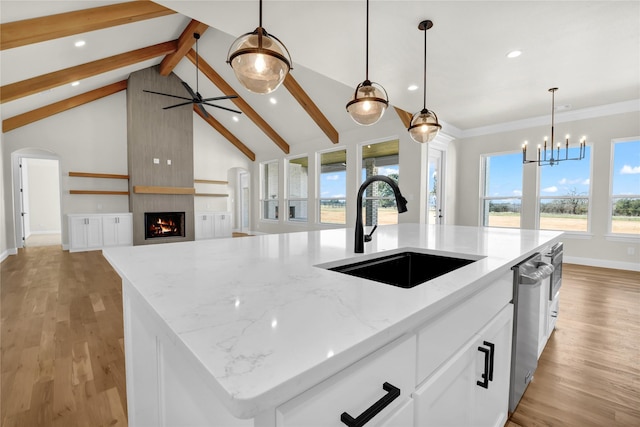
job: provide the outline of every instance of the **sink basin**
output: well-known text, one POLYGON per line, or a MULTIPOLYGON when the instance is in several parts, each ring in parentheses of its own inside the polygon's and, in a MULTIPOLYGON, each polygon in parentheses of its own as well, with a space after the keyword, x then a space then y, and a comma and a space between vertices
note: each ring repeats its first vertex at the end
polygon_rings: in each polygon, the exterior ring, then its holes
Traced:
POLYGON ((404 251, 353 263, 326 268, 330 270, 379 282, 403 288, 410 288, 460 268, 476 261, 478 259, 469 259, 409 251, 404 251))

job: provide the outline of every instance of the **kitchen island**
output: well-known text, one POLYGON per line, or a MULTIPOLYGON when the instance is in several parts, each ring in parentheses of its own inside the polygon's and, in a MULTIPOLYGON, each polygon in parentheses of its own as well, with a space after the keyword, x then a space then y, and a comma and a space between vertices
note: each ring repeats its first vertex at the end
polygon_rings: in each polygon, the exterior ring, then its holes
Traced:
POLYGON ((379 399, 382 409, 372 417, 371 425, 422 425, 448 415, 480 421, 486 415, 488 424, 504 423, 507 408, 511 335, 512 266, 559 241, 561 232, 408 224, 380 226, 363 254, 353 254, 353 229, 339 229, 227 239, 104 249, 103 254, 122 278, 129 422, 131 426, 218 425, 294 426, 299 425, 345 425, 341 420, 343 412, 356 419, 379 399), (349 259, 360 260, 406 248, 477 260, 468 265, 408 290, 324 269, 349 259), (475 388, 493 390, 490 397, 477 396, 475 388), (455 402, 446 401, 448 394, 441 387, 450 388, 455 402), (473 376, 470 387, 463 384, 466 376, 473 376), (484 336, 493 336, 501 345, 490 342, 484 336), (487 406, 498 408, 489 414, 487 406))

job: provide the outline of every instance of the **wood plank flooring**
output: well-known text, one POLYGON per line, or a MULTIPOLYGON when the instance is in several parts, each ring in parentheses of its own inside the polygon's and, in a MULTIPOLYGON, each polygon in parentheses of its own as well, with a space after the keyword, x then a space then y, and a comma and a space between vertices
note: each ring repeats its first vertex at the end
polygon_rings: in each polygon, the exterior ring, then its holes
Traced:
MULTIPOLYGON (((0 417, 2 427, 25 426, 83 427, 127 425, 121 292, 120 279, 98 251, 71 254, 51 246, 25 249, 4 261, 0 267, 1 362, 0 417)), ((507 425, 511 427, 550 426, 640 426, 640 277, 640 273, 570 265, 565 265, 558 324, 542 356, 534 379, 507 425)))

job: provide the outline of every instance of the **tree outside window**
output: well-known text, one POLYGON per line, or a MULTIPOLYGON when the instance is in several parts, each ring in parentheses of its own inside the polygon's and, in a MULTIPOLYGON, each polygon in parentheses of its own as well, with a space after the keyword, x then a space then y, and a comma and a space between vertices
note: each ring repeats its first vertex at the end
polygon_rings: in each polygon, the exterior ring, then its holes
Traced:
POLYGON ((613 158, 611 176, 612 187, 611 192, 611 221, 610 232, 616 234, 640 235, 640 139, 632 139, 634 140, 618 141, 613 143, 612 152, 613 158))

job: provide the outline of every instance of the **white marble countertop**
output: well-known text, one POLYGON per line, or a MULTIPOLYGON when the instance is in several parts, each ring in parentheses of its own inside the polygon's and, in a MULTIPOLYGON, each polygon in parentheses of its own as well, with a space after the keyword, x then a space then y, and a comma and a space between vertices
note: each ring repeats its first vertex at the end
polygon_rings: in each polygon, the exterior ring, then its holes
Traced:
POLYGON ((510 267, 550 242, 558 240, 560 232, 451 226, 403 225, 378 227, 372 242, 365 244, 365 254, 353 254, 353 229, 342 229, 104 249, 103 254, 120 275, 128 291, 134 293, 156 313, 163 329, 181 345, 203 375, 232 414, 241 418, 253 417, 263 410, 279 405, 420 324, 439 311, 442 307, 477 291, 490 279, 506 272, 510 267), (485 257, 480 260, 429 282, 410 289, 403 289, 319 268, 314 265, 352 258, 367 258, 376 253, 405 247, 418 248, 485 257))

